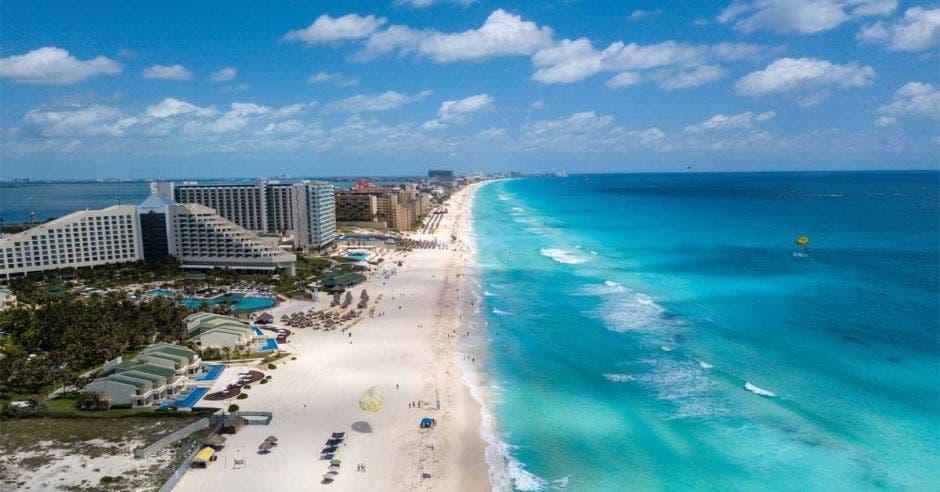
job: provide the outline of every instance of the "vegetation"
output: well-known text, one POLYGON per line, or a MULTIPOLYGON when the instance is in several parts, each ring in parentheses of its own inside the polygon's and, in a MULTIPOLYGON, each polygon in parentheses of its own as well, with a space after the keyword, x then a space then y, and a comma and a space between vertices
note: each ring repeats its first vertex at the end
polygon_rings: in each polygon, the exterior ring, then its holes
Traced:
POLYGON ((248 397, 248 395, 243 393, 241 393, 235 398, 239 400, 247 399, 248 397))
POLYGON ((274 286, 275 291, 287 297, 291 297, 303 294, 307 288, 307 284, 322 277, 332 264, 331 260, 325 258, 302 254, 297 254, 296 273, 294 276, 282 275, 274 286))
POLYGON ((240 408, 237 404, 230 404, 228 408, 228 412, 230 412, 230 413, 239 411, 239 407, 240 408))
POLYGON ((0 330, 8 334, 8 342, 0 346, 0 399, 17 394, 43 393, 54 385, 76 385, 81 373, 134 349, 157 341, 180 342, 185 336, 183 321, 189 311, 170 299, 157 298, 136 303, 123 294, 111 293, 104 296, 94 296, 84 299, 76 299, 69 296, 45 299, 41 306, 22 305, 0 313, 0 330))
POLYGON ((105 394, 98 392, 81 392, 75 401, 75 406, 78 410, 93 411, 105 411, 110 409, 112 405, 110 397, 105 394))

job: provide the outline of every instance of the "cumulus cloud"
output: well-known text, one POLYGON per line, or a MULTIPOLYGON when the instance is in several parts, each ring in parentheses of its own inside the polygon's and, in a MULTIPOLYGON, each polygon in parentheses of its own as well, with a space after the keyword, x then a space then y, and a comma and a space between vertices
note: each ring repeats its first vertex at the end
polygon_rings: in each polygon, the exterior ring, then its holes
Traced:
POLYGON ((495 101, 492 97, 484 93, 471 96, 458 100, 449 100, 442 102, 437 114, 437 118, 424 123, 421 127, 431 130, 443 128, 451 124, 462 123, 467 116, 474 113, 485 111, 492 109, 495 101))
POLYGON ((677 73, 656 75, 655 78, 659 86, 663 89, 668 91, 701 86, 724 77, 727 73, 720 66, 714 65, 702 65, 688 71, 682 71, 677 73))
POLYGON ((183 66, 179 64, 170 66, 160 65, 154 65, 145 69, 142 73, 142 78, 147 79, 154 79, 169 80, 184 81, 192 79, 192 73, 183 66))
POLYGON ((659 9, 651 10, 647 10, 637 9, 632 12, 627 18, 631 21, 636 22, 653 17, 659 15, 662 11, 659 9))
POLYGON ((135 118, 126 118, 119 109, 107 106, 96 105, 90 107, 61 110, 34 109, 26 113, 24 121, 29 128, 44 137, 57 138, 94 137, 119 136, 128 127, 137 122, 135 118))
POLYGON ((73 56, 66 50, 55 47, 43 47, 21 55, 16 55, 0 58, 0 78, 4 78, 17 83, 34 84, 71 84, 79 82, 101 75, 114 75, 122 72, 123 64, 103 56, 99 56, 93 59, 81 60, 73 56))
POLYGON ((402 106, 408 104, 420 101, 430 96, 433 92, 429 90, 424 90, 416 94, 411 95, 394 91, 389 91, 379 94, 359 94, 340 100, 330 103, 327 107, 329 111, 354 113, 388 111, 402 106))
POLYGON ((167 118, 182 115, 207 116, 212 116, 218 114, 218 110, 213 107, 203 108, 190 103, 173 98, 166 98, 161 102, 147 107, 145 114, 153 118, 167 118))
POLYGON ((810 34, 832 29, 852 19, 870 16, 882 16, 891 14, 897 7, 897 0, 736 0, 720 13, 716 20, 725 24, 733 23, 735 29, 744 32, 751 32, 761 30, 768 30, 780 33, 810 34))
POLYGON ((366 38, 387 22, 386 18, 378 18, 372 15, 363 17, 356 14, 349 14, 335 18, 325 14, 319 17, 306 28, 289 32, 282 37, 286 41, 298 41, 308 45, 366 38))
POLYGON ((359 79, 355 78, 346 78, 340 73, 334 73, 321 71, 308 77, 307 82, 312 84, 327 83, 333 83, 340 86, 353 86, 359 84, 359 79))
POLYGON ((940 8, 927 9, 920 7, 912 7, 907 10, 903 17, 889 23, 881 21, 863 27, 856 36, 860 42, 882 44, 892 51, 922 51, 940 45, 940 8))
POLYGON ((425 8, 436 4, 445 3, 451 3, 466 6, 475 2, 475 0, 397 0, 394 2, 396 6, 408 6, 414 8, 425 8))
POLYGON ((606 83, 607 86, 611 88, 620 88, 635 85, 641 83, 641 78, 636 72, 622 72, 609 79, 606 83))
POLYGON ((523 20, 520 16, 498 9, 492 12, 481 27, 457 33, 447 33, 434 30, 417 30, 406 26, 394 25, 385 30, 371 35, 360 57, 366 59, 376 56, 393 53, 424 56, 438 62, 450 62, 468 60, 478 60, 497 56, 528 55, 551 44, 553 31, 546 26, 540 27, 533 22, 523 20))
POLYGON ((691 133, 702 133, 714 131, 719 131, 731 129, 748 129, 752 128, 754 122, 762 122, 771 119, 776 115, 775 111, 771 111, 755 114, 749 111, 744 113, 729 116, 722 114, 717 114, 705 121, 697 124, 686 126, 684 131, 691 133))
MULTIPOLYGON (((782 58, 773 62, 764 69, 750 73, 736 82, 735 91, 740 94, 757 96, 777 93, 804 94, 808 91, 817 91, 828 86, 833 86, 845 88, 865 86, 875 78, 875 70, 871 67, 852 63, 841 65, 824 60, 812 58, 782 58)), ((818 97, 811 96, 804 104, 819 103, 818 97)), ((815 92, 824 98, 825 92, 815 92)))
POLYGON ((593 111, 587 111, 573 114, 565 118, 550 120, 541 120, 524 126, 524 129, 531 135, 537 136, 552 133, 577 134, 584 134, 599 130, 608 127, 614 120, 613 116, 608 115, 600 116, 593 111))
POLYGON ((893 99, 890 103, 881 106, 876 110, 880 115, 876 122, 877 126, 890 126, 896 124, 899 116, 911 115, 924 117, 940 121, 940 89, 936 88, 931 84, 918 82, 909 82, 894 92, 893 99))
MULTIPOLYGON (((719 43, 712 45, 695 45, 670 41, 648 45, 633 43, 614 42, 602 51, 596 50, 589 39, 582 38, 573 41, 566 39, 533 55, 532 62, 537 68, 532 78, 541 83, 570 83, 579 81, 604 71, 618 72, 667 68, 686 69, 719 62, 728 62, 754 58, 761 55, 764 50, 760 46, 744 43, 719 43)), ((676 80, 668 85, 678 88, 697 79, 703 84, 707 79, 715 80, 719 66, 712 66, 698 73, 687 75, 684 82, 678 73, 676 80)))
POLYGON ((219 70, 215 72, 210 75, 209 80, 213 82, 225 82, 233 80, 237 75, 237 69, 234 67, 227 67, 219 70))

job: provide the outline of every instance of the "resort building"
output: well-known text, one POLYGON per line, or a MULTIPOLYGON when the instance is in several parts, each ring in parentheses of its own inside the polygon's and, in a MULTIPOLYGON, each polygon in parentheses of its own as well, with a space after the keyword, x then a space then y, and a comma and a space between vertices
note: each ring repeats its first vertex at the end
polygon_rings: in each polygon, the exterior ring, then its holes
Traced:
POLYGON ((253 184, 217 184, 209 185, 187 184, 173 187, 174 199, 177 203, 187 204, 191 203, 200 204, 213 209, 221 216, 250 231, 261 233, 268 231, 267 221, 268 215, 267 211, 266 184, 263 180, 253 184))
POLYGON ((252 184, 198 184, 189 182, 176 187, 173 183, 157 182, 151 184, 151 189, 165 199, 169 197, 178 204, 199 204, 213 209, 222 217, 249 231, 256 233, 267 233, 293 236, 295 248, 319 250, 331 244, 335 238, 335 206, 332 195, 334 186, 324 182, 302 181, 294 183, 261 180, 252 184))
POLYGON ((264 337, 253 329, 247 324, 233 317, 208 313, 196 313, 186 317, 187 337, 201 348, 227 348, 233 350, 242 350, 251 349, 255 343, 264 337))
POLYGON ((294 246, 306 250, 321 250, 332 244, 335 240, 336 234, 336 211, 333 186, 325 182, 303 181, 293 185, 292 199, 294 246))
POLYGON ((129 205, 114 206, 103 209, 76 212, 21 232, 0 238, 0 281, 34 272, 140 261, 158 262, 175 255, 182 263, 183 268, 204 269, 215 267, 254 271, 285 271, 293 275, 296 257, 217 214, 212 208, 194 204, 181 205, 156 193, 137 206, 129 205))
POLYGON ((85 386, 82 392, 96 392, 108 396, 112 404, 127 404, 137 407, 150 405, 161 398, 154 398, 154 384, 149 380, 112 374, 108 376, 97 379, 85 386))
POLYGON ((172 369, 176 375, 185 377, 194 376, 199 373, 201 365, 201 360, 198 354, 194 351, 186 347, 174 344, 164 343, 158 343, 150 346, 145 349, 132 360, 142 362, 172 369))
POLYGON ((36 226, 25 231, 0 237, 0 279, 7 280, 12 277, 46 270, 95 266, 113 263, 139 261, 142 257, 141 239, 136 207, 132 205, 120 205, 98 210, 80 211, 36 226))
POLYGON ((282 270, 293 276, 297 256, 284 250, 215 213, 213 209, 197 204, 176 204, 168 208, 171 234, 169 247, 171 254, 180 260, 183 268, 199 269, 224 268, 273 272, 282 270))
POLYGON ((402 231, 412 229, 417 221, 431 210, 431 198, 429 194, 420 192, 414 187, 404 189, 369 187, 358 186, 354 189, 348 190, 336 190, 335 195, 337 220, 352 225, 385 227, 390 229, 402 231))

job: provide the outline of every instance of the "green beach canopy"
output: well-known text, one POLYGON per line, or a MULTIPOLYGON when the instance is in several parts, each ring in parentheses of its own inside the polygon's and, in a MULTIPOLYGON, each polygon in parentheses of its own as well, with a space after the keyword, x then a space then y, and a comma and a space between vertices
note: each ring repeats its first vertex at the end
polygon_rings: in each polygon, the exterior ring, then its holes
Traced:
POLYGON ((384 393, 379 387, 375 386, 367 390, 359 399, 359 405, 362 410, 373 412, 378 412, 381 408, 384 401, 384 393))

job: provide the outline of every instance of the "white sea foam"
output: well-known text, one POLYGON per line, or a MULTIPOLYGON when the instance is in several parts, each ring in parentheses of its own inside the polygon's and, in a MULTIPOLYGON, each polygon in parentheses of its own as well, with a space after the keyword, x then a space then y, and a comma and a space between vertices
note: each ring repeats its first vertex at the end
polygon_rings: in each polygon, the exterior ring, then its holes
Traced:
POLYGON ((575 245, 575 248, 580 249, 578 250, 582 249, 582 246, 581 245, 575 245))
POLYGON ((699 366, 703 369, 710 369, 714 367, 713 365, 704 361, 699 361, 699 366))
POLYGON ((660 349, 665 352, 671 352, 675 350, 677 348, 674 346, 664 346, 666 345, 662 346, 661 345, 660 349))
POLYGON ((498 295, 493 293, 492 293, 487 290, 485 290, 483 294, 484 296, 489 297, 494 297, 498 295))
POLYGON ((609 381, 616 382, 627 382, 632 381, 635 379, 633 375, 618 373, 606 373, 602 376, 609 381))
POLYGON ((509 199, 511 198, 505 195, 497 195, 498 200, 505 201, 511 200, 509 199))
POLYGON ((651 298, 641 293, 635 292, 616 282, 608 280, 601 284, 585 285, 575 295, 601 296, 602 302, 598 308, 584 313, 603 320, 606 328, 616 332, 639 331, 653 332, 676 326, 676 320, 669 320, 664 317, 665 310, 651 298))
POLYGON ((746 390, 758 395, 768 397, 775 397, 778 396, 774 393, 756 386, 749 382, 746 382, 744 386, 746 390))
POLYGON ((512 207, 512 210, 518 212, 524 212, 524 209, 520 207, 512 207))
POLYGON ((591 249, 590 254, 597 256, 595 255, 599 255, 598 254, 596 251, 592 250, 591 249))
POLYGON ((540 250, 542 255, 551 258, 559 263, 568 264, 580 264, 586 262, 586 259, 578 257, 563 249, 557 248, 544 248, 540 250))
POLYGON ((492 311, 495 314, 502 316, 510 316, 514 315, 514 313, 507 311, 500 310, 496 308, 493 308, 492 311))

